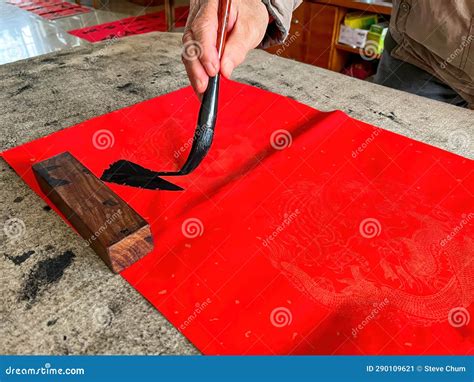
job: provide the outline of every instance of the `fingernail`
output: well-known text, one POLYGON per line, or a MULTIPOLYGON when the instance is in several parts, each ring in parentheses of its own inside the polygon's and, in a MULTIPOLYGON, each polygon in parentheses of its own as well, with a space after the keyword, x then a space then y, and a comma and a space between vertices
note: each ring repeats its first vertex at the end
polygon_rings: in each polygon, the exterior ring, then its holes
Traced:
POLYGON ((200 93, 204 91, 205 85, 204 81, 203 81, 200 79, 198 79, 197 82, 197 89, 196 89, 198 93, 200 93))
POLYGON ((218 70, 214 63, 206 62, 204 65, 209 76, 214 76, 216 75, 218 70))

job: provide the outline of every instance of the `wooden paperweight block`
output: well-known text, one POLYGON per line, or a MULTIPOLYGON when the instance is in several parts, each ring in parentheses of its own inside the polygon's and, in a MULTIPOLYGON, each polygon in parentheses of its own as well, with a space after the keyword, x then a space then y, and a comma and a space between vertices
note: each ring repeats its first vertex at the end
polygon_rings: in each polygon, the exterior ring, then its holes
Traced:
POLYGON ((116 194, 69 153, 66 152, 33 165, 33 171, 42 190, 71 224, 110 268, 114 272, 118 273, 154 249, 150 228, 145 220, 116 194))

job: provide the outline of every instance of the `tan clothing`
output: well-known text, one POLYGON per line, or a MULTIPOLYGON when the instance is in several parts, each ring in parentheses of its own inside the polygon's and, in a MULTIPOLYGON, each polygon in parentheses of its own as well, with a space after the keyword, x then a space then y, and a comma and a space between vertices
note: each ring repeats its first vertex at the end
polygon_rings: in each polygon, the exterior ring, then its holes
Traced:
POLYGON ((273 20, 269 26, 264 40, 261 45, 265 48, 266 47, 284 42, 288 35, 291 23, 292 15, 293 10, 301 4, 303 0, 261 0, 266 6, 270 15, 273 20))
MULTIPOLYGON (((393 9, 390 28, 391 35, 398 45, 392 50, 392 56, 396 58, 414 65, 433 75, 457 91, 470 105, 474 107, 474 0, 393 0, 393 9)), ((266 4, 270 14, 275 20, 274 26, 270 26, 263 46, 281 42, 287 37, 291 22, 292 11, 300 4, 301 0, 261 0, 266 4)))
POLYGON ((398 45, 392 52, 392 56, 421 68, 444 82, 454 89, 470 104, 474 106, 474 0, 394 0, 394 9, 392 13, 390 28, 390 33, 398 45))

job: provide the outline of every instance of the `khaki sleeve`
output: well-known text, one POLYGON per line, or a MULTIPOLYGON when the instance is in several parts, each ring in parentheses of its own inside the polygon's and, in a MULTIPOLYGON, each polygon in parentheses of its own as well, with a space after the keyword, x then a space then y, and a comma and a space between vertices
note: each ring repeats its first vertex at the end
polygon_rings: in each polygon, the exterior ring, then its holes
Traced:
POLYGON ((265 48, 269 46, 282 43, 287 38, 289 31, 293 12, 302 2, 302 0, 262 0, 266 7, 272 20, 269 24, 264 38, 259 47, 265 48))

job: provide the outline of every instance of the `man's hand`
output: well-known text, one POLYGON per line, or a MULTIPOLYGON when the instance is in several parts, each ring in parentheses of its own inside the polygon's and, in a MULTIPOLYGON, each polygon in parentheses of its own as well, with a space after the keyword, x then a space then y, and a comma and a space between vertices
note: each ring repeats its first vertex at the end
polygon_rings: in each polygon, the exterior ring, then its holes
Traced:
POLYGON ((219 62, 216 45, 218 25, 218 0, 190 0, 190 11, 183 37, 183 52, 182 59, 192 86, 199 97, 207 87, 209 77, 213 77, 220 71, 225 77, 229 78, 234 68, 243 62, 248 52, 260 44, 263 38, 269 21, 269 16, 265 5, 259 0, 233 0, 230 11, 227 30, 227 40, 222 58, 219 62))

